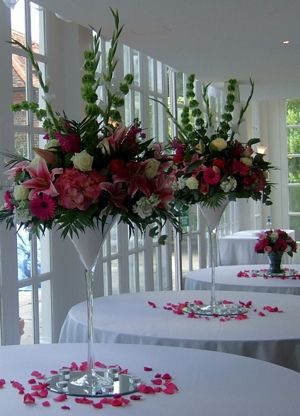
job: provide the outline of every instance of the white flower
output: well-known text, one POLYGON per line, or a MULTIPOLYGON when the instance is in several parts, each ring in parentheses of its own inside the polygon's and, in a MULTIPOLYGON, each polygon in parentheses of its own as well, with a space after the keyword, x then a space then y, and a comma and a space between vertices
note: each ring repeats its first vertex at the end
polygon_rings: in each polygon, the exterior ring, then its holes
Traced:
POLYGON ((225 139, 221 138, 217 138, 213 140, 212 140, 210 144, 210 149, 216 151, 220 151, 224 150, 227 146, 227 141, 225 139))
POLYGON ((80 170, 81 171, 91 171, 92 169, 93 160, 94 158, 85 150, 84 150, 79 153, 75 153, 73 157, 70 159, 73 161, 74 167, 80 170))
POLYGON ((235 190, 237 186, 237 182, 236 179, 230 176, 221 182, 220 187, 223 191, 223 192, 228 193, 231 191, 235 190))
POLYGON ((251 158, 247 157, 242 157, 241 159, 240 157, 240 161, 246 165, 248 166, 252 166, 252 164, 253 162, 251 158))
POLYGON ((14 187, 14 191, 13 193, 14 197, 17 201, 26 200, 28 199, 29 191, 30 190, 26 188, 21 184, 19 185, 15 185, 14 187))
POLYGON ((146 177, 150 179, 155 177, 157 174, 160 164, 161 163, 157 160, 153 158, 149 159, 148 158, 145 169, 145 173, 146 177))
POLYGON ((31 220, 32 218, 30 214, 30 212, 28 208, 17 207, 14 212, 14 220, 15 224, 25 223, 31 220))
POLYGON ((136 203, 133 207, 133 212, 138 213, 139 217, 144 219, 152 215, 153 211, 154 208, 159 204, 160 200, 158 196, 153 194, 149 197, 141 197, 136 203))
POLYGON ((194 177, 193 176, 186 179, 186 186, 191 190, 193 190, 198 189, 199 185, 199 184, 198 180, 194 177))

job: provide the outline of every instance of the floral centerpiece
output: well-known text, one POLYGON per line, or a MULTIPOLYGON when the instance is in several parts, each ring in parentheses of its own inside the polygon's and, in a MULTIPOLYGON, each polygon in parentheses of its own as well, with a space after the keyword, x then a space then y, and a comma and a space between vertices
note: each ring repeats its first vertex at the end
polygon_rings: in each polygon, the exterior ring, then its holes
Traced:
POLYGON ((263 253, 268 255, 270 264, 269 271, 270 275, 283 274, 286 272, 281 268, 281 263, 283 254, 287 253, 291 258, 297 250, 297 243, 283 230, 278 229, 276 230, 269 230, 265 231, 260 234, 257 242, 254 248, 256 253, 263 253))
POLYGON ((253 198, 267 204, 271 204, 269 197, 271 190, 271 185, 268 179, 268 172, 272 168, 270 163, 264 160, 264 155, 258 153, 253 149, 253 145, 259 143, 261 139, 253 138, 244 142, 240 141, 239 127, 243 120, 253 94, 254 84, 250 79, 251 91, 245 106, 241 106, 237 109, 237 96, 238 84, 236 80, 232 79, 228 81, 226 101, 223 113, 218 123, 211 109, 208 94, 208 85, 204 85, 202 95, 204 110, 195 97, 195 76, 190 74, 187 85, 187 91, 188 105, 183 108, 180 122, 175 119, 171 113, 167 110, 177 127, 178 133, 175 139, 171 141, 171 147, 173 151, 173 161, 175 168, 175 197, 177 206, 188 205, 196 203, 213 207, 220 205, 224 199, 234 200, 238 198, 253 198))
MULTIPOLYGON (((134 120, 131 126, 123 126, 119 109, 124 106, 124 97, 128 92, 133 79, 132 74, 127 74, 118 86, 114 85, 113 75, 118 61, 116 57, 118 42, 123 27, 119 27, 119 16, 117 11, 111 10, 114 18, 114 30, 103 73, 97 74, 98 65, 100 57, 100 30, 94 37, 92 47, 84 53, 84 57, 81 93, 85 106, 84 110, 85 114, 81 121, 70 120, 65 113, 59 115, 53 108, 48 84, 44 80, 38 64, 30 46, 25 46, 13 39, 12 43, 23 49, 28 56, 35 70, 44 94, 45 108, 40 108, 37 103, 27 101, 13 105, 13 111, 28 110, 33 112, 42 123, 45 130, 45 147, 34 148, 35 158, 31 160, 25 156, 8 154, 8 175, 12 183, 10 189, 6 190, 4 206, 0 210, 0 222, 5 221, 8 228, 21 227, 38 236, 44 233, 46 229, 56 228, 61 231, 63 237, 69 236, 78 252, 84 267, 87 286, 88 368, 83 375, 81 371, 71 382, 79 395, 101 395, 107 386, 113 381, 96 373, 93 352, 93 276, 100 249, 106 235, 116 218, 128 224, 131 231, 137 226, 143 233, 149 225, 149 236, 157 236, 168 219, 177 228, 178 220, 169 206, 175 195, 171 185, 173 180, 169 173, 172 162, 162 150, 162 146, 151 139, 147 140, 138 120, 134 120), (104 89, 105 102, 99 99, 97 93, 100 86, 104 89)), ((160 236, 158 242, 163 243, 166 236, 160 236)))
POLYGON ((113 85, 113 74, 117 64, 116 54, 119 38, 123 27, 119 26, 118 12, 112 11, 115 25, 110 48, 107 55, 106 71, 97 76, 97 70, 100 57, 100 30, 94 37, 93 44, 90 50, 85 51, 84 58, 81 92, 85 107, 85 115, 81 121, 70 120, 65 114, 59 114, 52 108, 51 97, 48 84, 44 80, 31 48, 13 40, 12 44, 17 45, 23 49, 29 57, 38 76, 41 88, 44 92, 45 110, 36 103, 26 101, 12 106, 13 111, 28 110, 33 112, 42 123, 45 130, 45 144, 43 148, 34 148, 35 157, 32 161, 21 155, 8 154, 8 175, 13 185, 4 193, 5 202, 0 211, 0 222, 6 221, 8 228, 18 225, 37 235, 56 226, 61 230, 63 236, 72 235, 105 221, 108 216, 117 215, 132 228, 136 225, 142 232, 150 225, 150 236, 157 235, 167 219, 177 226, 177 220, 170 210, 168 205, 174 196, 171 185, 172 179, 168 174, 171 163, 158 143, 154 143, 152 139, 147 140, 138 120, 134 120, 131 126, 123 126, 119 110, 124 104, 124 99, 134 78, 128 73, 117 87, 113 85), (98 98, 97 91, 99 85, 103 87, 106 97, 105 103, 98 98))
POLYGON ((270 230, 264 231, 260 233, 256 244, 254 248, 256 253, 262 253, 266 254, 275 253, 285 253, 292 257, 293 257, 293 254, 297 252, 297 244, 294 239, 290 236, 284 231, 280 229, 270 230))

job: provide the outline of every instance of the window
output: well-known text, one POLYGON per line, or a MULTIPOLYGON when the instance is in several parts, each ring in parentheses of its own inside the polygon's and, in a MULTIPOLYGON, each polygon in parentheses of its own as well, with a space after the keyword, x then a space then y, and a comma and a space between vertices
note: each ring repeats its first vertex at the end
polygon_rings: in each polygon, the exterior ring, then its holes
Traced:
MULTIPOLYGON (((30 240, 28 231, 20 230, 17 235, 17 248, 19 315, 21 319, 21 343, 51 342, 50 283, 46 276, 50 269, 49 254, 49 242, 47 235, 39 240, 35 238, 30 240)), ((41 72, 45 75, 46 65, 44 30, 44 13, 40 6, 27 0, 20 0, 11 12, 11 37, 24 45, 29 44, 37 56, 41 72)), ((13 104, 19 103, 25 100, 43 103, 38 77, 35 70, 21 48, 16 45, 12 45, 12 78, 13 104)), ((37 146, 41 147, 43 131, 39 122, 34 115, 29 112, 22 111, 14 113, 13 123, 15 151, 25 157, 34 158, 33 147, 37 146)))
POLYGON ((287 100, 286 121, 287 125, 288 167, 288 175, 289 197, 289 214, 290 228, 296 230, 296 238, 298 241, 300 237, 299 233, 300 227, 300 100, 287 100))

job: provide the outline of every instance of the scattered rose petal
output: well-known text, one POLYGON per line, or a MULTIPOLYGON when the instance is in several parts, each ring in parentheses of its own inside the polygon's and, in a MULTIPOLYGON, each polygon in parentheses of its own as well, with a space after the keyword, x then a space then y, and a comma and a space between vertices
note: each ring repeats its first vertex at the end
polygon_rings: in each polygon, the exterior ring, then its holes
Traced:
POLYGON ((161 378, 161 374, 159 373, 157 373, 153 376, 156 378, 161 378))
POLYGON ((73 371, 78 371, 79 369, 79 368, 77 364, 78 363, 72 362, 70 366, 70 370, 73 371))
POLYGON ((24 405, 25 404, 35 404, 35 399, 30 393, 26 393, 23 398, 24 405))
POLYGON ((112 406, 117 407, 123 406, 122 405, 123 403, 121 398, 116 398, 118 399, 113 399, 111 403, 112 406))
POLYGON ((45 374, 44 376, 41 372, 37 371, 33 371, 31 374, 32 376, 38 378, 36 379, 41 379, 45 378, 45 374))
POLYGON ((165 394, 167 394, 171 395, 177 392, 178 391, 178 387, 173 383, 168 383, 166 386, 166 388, 162 390, 165 394))
POLYGON ((152 371, 152 368, 150 367, 144 366, 144 371, 148 372, 152 371))
POLYGON ((19 390, 23 390, 24 392, 24 386, 20 383, 16 381, 11 381, 11 383, 12 387, 13 387, 19 390))
POLYGON ((171 380, 172 378, 169 373, 166 373, 162 375, 162 379, 165 380, 171 380))
POLYGON ((34 379, 29 379, 28 382, 28 384, 35 384, 36 382, 36 380, 34 379))
POLYGON ((52 370, 51 369, 50 374, 54 375, 58 374, 58 371, 56 370, 52 370))
POLYGON ((130 396, 130 399, 134 401, 138 401, 141 400, 142 396, 140 395, 134 394, 130 396))
POLYGON ((261 317, 265 317, 266 315, 261 311, 257 314, 261 317))
POLYGON ((57 402, 62 402, 67 400, 67 395, 65 394, 61 394, 57 396, 53 399, 53 400, 57 402))
POLYGON ((60 407, 62 408, 60 409, 65 410, 70 410, 70 407, 66 405, 60 407))
POLYGON ((91 399, 86 398, 88 397, 76 397, 75 400, 76 403, 83 404, 92 404, 95 402, 91 399))
POLYGON ((159 386, 155 386, 153 389, 155 393, 158 393, 162 391, 162 388, 159 386))
POLYGON ((0 379, 0 388, 3 388, 6 383, 5 379, 0 379))
POLYGON ((153 394, 154 392, 154 390, 152 386, 149 386, 144 384, 140 384, 137 389, 140 393, 149 394, 153 394))
POLYGON ((100 401, 96 403, 93 403, 93 407, 95 407, 97 409, 102 409, 103 407, 103 403, 102 405, 101 401, 100 401))
POLYGON ((151 382, 156 385, 161 385, 162 383, 162 379, 158 378, 154 378, 156 379, 152 379, 151 382))
POLYGON ((98 361, 96 361, 95 364, 96 367, 102 368, 106 368, 108 367, 104 364, 98 361))
POLYGON ((43 401, 42 404, 43 407, 50 407, 51 406, 49 401, 43 401))
POLYGON ((151 306, 153 308, 157 308, 157 306, 154 302, 150 301, 148 301, 149 306, 151 306))

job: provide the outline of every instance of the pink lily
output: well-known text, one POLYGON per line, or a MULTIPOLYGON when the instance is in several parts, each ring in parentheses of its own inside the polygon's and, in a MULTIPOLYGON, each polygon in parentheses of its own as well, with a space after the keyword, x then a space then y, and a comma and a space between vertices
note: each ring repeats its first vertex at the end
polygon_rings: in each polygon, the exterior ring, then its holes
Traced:
POLYGON ((41 158, 38 163, 37 167, 30 166, 26 168, 27 171, 30 175, 32 179, 30 179, 24 182, 23 185, 26 188, 31 189, 29 196, 29 200, 33 199, 35 195, 42 192, 52 197, 58 196, 58 192, 55 187, 53 183, 55 176, 63 173, 63 168, 57 168, 53 169, 49 173, 48 167, 44 159, 41 158))

